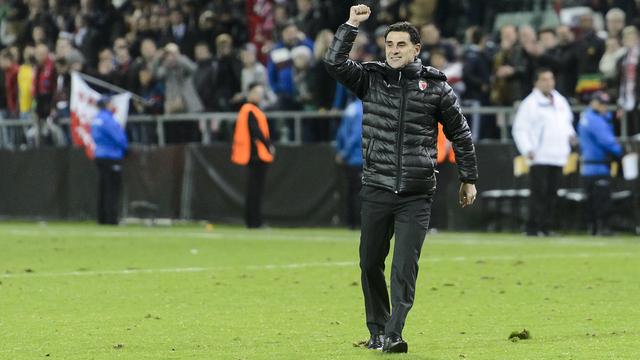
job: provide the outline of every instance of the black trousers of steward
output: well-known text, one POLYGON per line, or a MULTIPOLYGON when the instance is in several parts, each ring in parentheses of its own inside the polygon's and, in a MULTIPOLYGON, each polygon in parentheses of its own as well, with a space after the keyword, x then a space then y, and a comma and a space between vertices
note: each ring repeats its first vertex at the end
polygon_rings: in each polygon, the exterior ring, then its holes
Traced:
POLYGON ((122 160, 108 159, 96 159, 95 162, 97 166, 99 175, 98 204, 97 215, 99 224, 111 225, 118 225, 118 205, 122 180, 122 160))
POLYGON ((552 228, 554 221, 555 210, 557 203, 557 192, 559 188, 562 175, 562 167, 547 165, 534 165, 530 167, 530 187, 529 210, 529 216, 526 231, 530 234, 535 234, 539 232, 548 233, 552 228))
POLYGON ((431 211, 432 195, 399 195, 389 191, 368 186, 363 186, 361 193, 362 198, 360 256, 361 279, 365 303, 366 323, 371 334, 385 333, 386 336, 395 335, 401 336, 408 313, 413 305, 418 271, 418 262, 425 237, 427 233, 431 211), (389 298, 385 276, 385 261, 390 249, 390 240, 395 233, 395 238, 391 272, 391 297, 389 298))

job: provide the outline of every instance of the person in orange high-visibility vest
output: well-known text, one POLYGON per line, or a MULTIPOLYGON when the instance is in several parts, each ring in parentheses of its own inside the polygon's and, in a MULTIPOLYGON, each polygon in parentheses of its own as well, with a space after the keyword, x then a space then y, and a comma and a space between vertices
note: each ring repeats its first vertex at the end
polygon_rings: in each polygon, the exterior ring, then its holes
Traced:
POLYGON ((455 154, 453 150, 451 142, 447 139, 444 133, 443 129, 443 125, 439 123, 438 126, 437 149, 437 164, 439 165, 447 161, 455 164, 455 154))
POLYGON ((267 117, 257 105, 264 99, 265 88, 261 83, 254 83, 249 86, 246 103, 240 109, 236 122, 232 149, 231 162, 247 167, 247 185, 245 197, 245 223, 248 228, 259 228, 263 226, 261 208, 265 179, 268 166, 274 160, 275 149, 270 141, 267 117))

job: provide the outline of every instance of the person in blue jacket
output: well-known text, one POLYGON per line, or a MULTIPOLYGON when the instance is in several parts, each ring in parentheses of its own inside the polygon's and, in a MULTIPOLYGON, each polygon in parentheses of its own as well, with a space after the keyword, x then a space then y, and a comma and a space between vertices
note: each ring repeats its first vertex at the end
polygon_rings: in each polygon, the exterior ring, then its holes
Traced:
POLYGON ((352 230, 360 227, 360 205, 359 194, 361 186, 362 170, 363 161, 362 154, 362 118, 363 106, 361 100, 355 98, 345 109, 341 123, 337 132, 336 145, 336 163, 343 165, 347 181, 347 224, 352 230))
POLYGON ((586 213, 589 230, 592 235, 607 235, 612 234, 606 222, 611 200, 611 183, 610 164, 612 160, 621 158, 623 149, 616 139, 612 122, 612 114, 606 109, 611 100, 607 93, 600 91, 593 93, 590 105, 580 118, 578 133, 582 155, 581 174, 584 181, 585 190, 588 196, 586 213))
POLYGON ((118 204, 122 180, 122 162, 128 150, 128 143, 124 129, 116 120, 113 113, 110 108, 110 99, 107 97, 102 97, 97 102, 99 111, 92 124, 91 129, 92 135, 95 145, 95 162, 97 166, 99 175, 98 206, 98 223, 108 225, 118 225, 118 204))

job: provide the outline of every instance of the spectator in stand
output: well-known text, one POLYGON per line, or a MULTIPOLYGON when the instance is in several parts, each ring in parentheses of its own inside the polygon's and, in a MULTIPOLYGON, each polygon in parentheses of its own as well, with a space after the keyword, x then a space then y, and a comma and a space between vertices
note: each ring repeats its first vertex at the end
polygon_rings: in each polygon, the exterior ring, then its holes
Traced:
POLYGON ((185 21, 183 12, 177 8, 170 9, 170 27, 162 40, 162 44, 174 43, 179 47, 180 53, 192 59, 194 55, 194 47, 197 37, 195 33, 190 29, 185 21))
POLYGON ((436 50, 431 53, 431 62, 433 67, 443 72, 447 78, 447 82, 452 88, 456 96, 460 97, 465 91, 465 85, 463 81, 463 63, 459 61, 448 62, 446 56, 442 51, 436 50))
POLYGON ((603 88, 602 77, 599 72, 599 63, 605 50, 605 44, 603 40, 597 36, 593 26, 593 14, 590 13, 580 16, 580 30, 582 34, 582 38, 577 41, 574 47, 573 56, 569 63, 572 68, 574 65, 577 72, 576 96, 578 100, 584 103, 588 103, 592 93, 603 88))
POLYGON ((537 35, 533 27, 527 24, 523 24, 518 29, 518 43, 522 51, 525 63, 525 74, 523 86, 524 86, 523 90, 525 93, 529 93, 533 87, 533 74, 537 59, 537 57, 542 54, 542 50, 538 43, 537 35))
POLYGON ((198 43, 215 44, 215 38, 222 32, 216 28, 215 17, 214 13, 210 10, 205 10, 200 16, 198 20, 198 26, 197 39, 198 43))
POLYGON ((243 66, 241 73, 241 86, 243 97, 246 99, 248 95, 250 84, 255 83, 264 85, 265 95, 261 104, 259 104, 261 108, 267 109, 272 106, 277 102, 277 97, 270 87, 266 68, 264 65, 257 61, 257 51, 256 46, 251 43, 247 43, 241 51, 241 59, 243 66))
POLYGON ((627 50, 621 46, 620 40, 616 37, 610 37, 606 40, 605 47, 605 52, 600 60, 599 67, 600 72, 606 85, 606 92, 613 98, 617 98, 618 90, 616 86, 618 79, 618 63, 625 54, 627 50))
POLYGON ((193 78, 194 85, 204 107, 204 111, 209 112, 217 111, 217 107, 218 103, 217 99, 216 88, 218 85, 217 75, 218 77, 218 64, 213 58, 208 44, 201 42, 196 44, 195 49, 195 58, 197 66, 193 78))
POLYGON ((157 51, 156 43, 150 38, 145 38, 140 43, 140 56, 136 58, 130 66, 130 69, 128 82, 128 88, 134 93, 140 93, 139 72, 144 69, 153 70, 153 66, 157 51))
POLYGON ((26 120, 31 120, 32 110, 33 112, 34 92, 34 84, 36 60, 34 47, 30 46, 26 46, 23 51, 22 64, 20 64, 17 78, 19 95, 18 94, 20 118, 26 120))
POLYGON ((70 37, 60 36, 57 40, 55 46, 55 55, 54 55, 56 59, 66 57, 70 51, 74 49, 71 38, 70 37))
POLYGON ((561 62, 561 69, 556 78, 557 89, 561 94, 569 99, 573 99, 575 95, 575 91, 577 80, 577 72, 575 67, 573 64, 573 57, 575 45, 575 35, 567 25, 561 25, 556 28, 556 34, 558 42, 557 53, 561 62))
POLYGON ((33 27, 31 36, 33 45, 44 44, 48 46, 49 48, 53 48, 53 45, 51 40, 47 35, 43 27, 39 25, 37 25, 33 27))
POLYGON ((500 47, 493 60, 493 71, 494 77, 491 84, 491 91, 490 95, 491 101, 494 105, 511 106, 515 101, 520 100, 524 97, 524 91, 526 84, 526 77, 528 73, 527 65, 522 48, 517 43, 517 35, 516 28, 512 25, 505 25, 500 30, 500 47))
MULTIPOLYGON (((141 68, 137 73, 139 86, 137 94, 141 96, 146 102, 133 101, 133 109, 135 113, 151 115, 162 115, 164 108, 164 87, 162 83, 154 79, 152 70, 145 68, 141 68)), ((131 135, 131 141, 142 144, 150 144, 155 142, 154 135, 154 125, 146 123, 128 123, 127 127, 131 135)))
POLYGON ((562 53, 562 49, 558 46, 558 40, 554 29, 550 28, 545 28, 540 30, 538 34, 539 40, 539 54, 535 61, 535 67, 543 67, 551 69, 556 77, 560 75, 560 73, 564 71, 564 61, 562 53))
POLYGON ((420 29, 422 43, 419 57, 424 65, 431 65, 431 53, 437 50, 443 53, 448 61, 454 60, 455 52, 452 45, 443 41, 440 36, 440 31, 436 25, 432 23, 424 24, 420 29))
MULTIPOLYGON (((385 37, 387 26, 385 25, 381 25, 374 31, 375 45, 375 53, 373 54, 375 61, 383 61, 385 58, 385 41, 386 43, 385 37)), ((428 65, 427 63, 423 63, 423 65, 428 65)))
MULTIPOLYGON (((170 43, 165 46, 164 50, 159 53, 153 67, 156 79, 164 82, 165 91, 164 114, 191 113, 202 112, 203 106, 192 81, 192 77, 197 67, 195 63, 181 53, 177 45, 170 43)), ((172 143, 179 142, 189 142, 198 141, 199 135, 197 124, 192 122, 187 123, 183 122, 167 123, 167 141, 172 143)))
POLYGON ((320 31, 322 30, 325 19, 320 9, 316 6, 312 0, 296 0, 297 8, 297 14, 294 21, 299 29, 304 33, 311 38, 315 38, 320 31))
MULTIPOLYGON (((3 72, 4 78, 3 89, 6 99, 6 112, 0 113, 0 121, 4 118, 14 119, 17 118, 18 110, 18 89, 17 78, 19 67, 14 55, 10 50, 5 48, 0 51, 0 68, 3 72)), ((4 145, 4 147, 12 149, 16 143, 16 131, 12 128, 7 128, 3 127, 0 136, 0 144, 4 145)), ((0 109, 5 109, 5 104, 0 104, 0 109)))
POLYGON ((131 67, 132 61, 129 50, 129 45, 127 41, 124 37, 119 37, 114 40, 113 44, 114 62, 116 75, 116 79, 115 84, 121 87, 126 87, 130 76, 131 67))
POLYGON ((291 55, 291 49, 297 46, 307 46, 309 49, 313 49, 313 43, 304 33, 300 32, 295 23, 291 22, 282 29, 281 39, 270 52, 267 66, 271 88, 272 88, 278 97, 279 101, 278 107, 283 110, 292 110, 297 108, 294 97, 293 65, 291 55))
POLYGON ((169 114, 188 112, 198 112, 202 111, 203 107, 191 80, 194 73, 197 67, 195 63, 181 53, 176 44, 170 43, 158 54, 157 61, 154 66, 155 76, 159 79, 164 81, 166 89, 165 112, 169 114))
MULTIPOLYGON (((146 100, 146 103, 134 102, 134 108, 136 112, 140 114, 161 115, 164 109, 164 88, 162 84, 154 79, 152 71, 147 68, 143 68, 138 73, 138 80, 140 85, 138 94, 146 100)), ((148 135, 149 131, 141 133, 140 140, 133 140, 142 143, 149 143, 149 138, 144 139, 148 135)))
POLYGON ((241 91, 241 77, 242 65, 238 58, 233 46, 233 38, 227 33, 219 35, 216 39, 216 48, 218 68, 216 92, 217 93, 218 107, 219 111, 234 111, 239 109, 243 99, 243 95, 241 91))
POLYGON ((113 52, 110 48, 106 48, 101 50, 98 56, 98 63, 96 71, 89 69, 88 73, 97 78, 112 84, 118 83, 119 78, 116 70, 114 56, 113 52))
MULTIPOLYGON (((18 101, 18 79, 19 65, 15 56, 10 49, 5 48, 0 51, 0 67, 4 73, 4 81, 3 88, 6 98, 6 106, 7 112, 5 117, 14 119, 18 117, 19 112, 18 101)), ((2 104, 3 109, 5 104, 2 104)))
POLYGON ((607 12, 605 16, 606 20, 607 38, 615 38, 622 41, 622 31, 625 26, 626 22, 626 16, 625 12, 618 8, 612 8, 607 12))
POLYGON ((322 59, 333 39, 334 33, 330 30, 325 29, 321 31, 316 38, 314 44, 314 59, 311 70, 313 87, 311 87, 313 107, 321 111, 330 110, 335 94, 336 86, 336 82, 328 73, 322 59))
POLYGON ((34 96, 36 103, 36 114, 40 120, 44 120, 49 116, 52 105, 53 94, 55 90, 56 83, 55 82, 56 78, 54 58, 50 55, 48 45, 40 44, 35 47, 34 52, 37 66, 34 81, 34 96))
MULTIPOLYGON (((472 107, 476 108, 489 105, 489 94, 492 62, 486 51, 486 37, 483 31, 477 25, 467 29, 465 33, 467 46, 463 56, 464 61, 463 68, 463 80, 466 88, 463 97, 464 101, 472 107)), ((495 122, 495 118, 473 113, 471 120, 472 135, 475 141, 481 138, 497 138, 499 134, 495 122)))
POLYGON ((632 136, 640 133, 640 118, 639 114, 640 86, 640 40, 638 30, 635 26, 626 26, 623 31, 623 43, 626 53, 618 62, 619 84, 619 93, 618 97, 619 115, 626 112, 627 118, 628 135, 632 136))
POLYGON ((311 63, 313 59, 313 55, 311 49, 303 45, 295 47, 291 50, 291 54, 293 65, 294 95, 294 98, 298 106, 303 110, 313 110, 312 99, 312 87, 315 85, 312 83, 311 70, 311 63))

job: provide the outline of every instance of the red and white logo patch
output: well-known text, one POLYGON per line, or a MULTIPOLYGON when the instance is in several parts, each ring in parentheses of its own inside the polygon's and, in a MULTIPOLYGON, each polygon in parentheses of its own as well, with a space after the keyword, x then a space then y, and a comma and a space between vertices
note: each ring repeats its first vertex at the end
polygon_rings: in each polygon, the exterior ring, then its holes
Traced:
POLYGON ((427 82, 423 80, 420 80, 419 82, 419 86, 420 90, 424 91, 427 87, 427 82))

